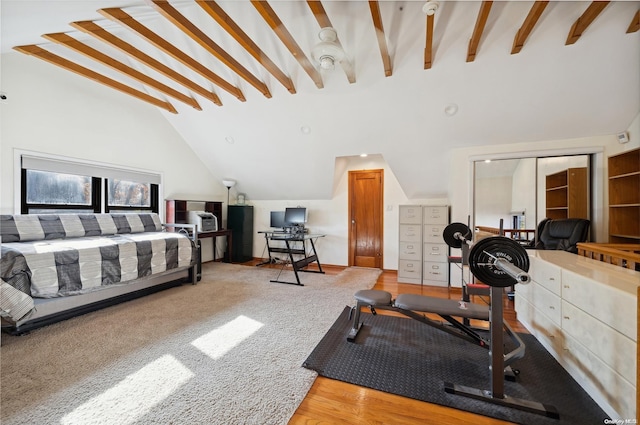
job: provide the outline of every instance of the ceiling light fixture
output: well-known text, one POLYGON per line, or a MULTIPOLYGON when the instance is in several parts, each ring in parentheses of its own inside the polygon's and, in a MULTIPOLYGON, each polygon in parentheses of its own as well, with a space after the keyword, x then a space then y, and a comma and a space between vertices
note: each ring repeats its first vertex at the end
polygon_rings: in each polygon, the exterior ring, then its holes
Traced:
POLYGON ((334 69, 336 62, 340 62, 344 59, 345 55, 344 51, 337 42, 337 32, 332 27, 326 27, 321 29, 318 35, 321 41, 312 50, 312 55, 320 65, 321 69, 330 70, 334 69))
POLYGON ((360 154, 360 157, 364 157, 363 158, 368 156, 368 154, 367 153, 364 153, 360 154))
POLYGON ((304 125, 300 128, 301 133, 306 134, 304 135, 310 134, 311 130, 310 126, 304 125))
POLYGON ((430 0, 423 6, 422 10, 427 16, 431 16, 435 14, 435 13, 439 7, 439 2, 437 1, 430 0))
POLYGON ((234 144, 235 141, 233 137, 231 136, 226 136, 225 139, 226 142, 230 144, 234 144))

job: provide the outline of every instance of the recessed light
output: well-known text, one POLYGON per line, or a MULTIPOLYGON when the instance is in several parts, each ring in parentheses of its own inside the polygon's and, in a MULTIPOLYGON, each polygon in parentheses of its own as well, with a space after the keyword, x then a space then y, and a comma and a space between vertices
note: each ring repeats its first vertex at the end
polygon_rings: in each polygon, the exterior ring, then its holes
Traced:
POLYGON ((360 157, 364 157, 363 158, 368 156, 368 154, 367 153, 364 153, 360 154, 360 157))
POLYGON ((235 142, 234 138, 230 136, 226 136, 225 139, 226 142, 230 144, 234 144, 235 142))
POLYGON ((491 160, 489 159, 487 159, 483 162, 487 163, 491 163, 491 160))
POLYGON ((310 134, 311 130, 310 126, 304 125, 300 128, 301 133, 306 134, 310 134))
POLYGON ((458 105, 453 103, 448 105, 444 108, 444 111, 447 116, 454 116, 458 111, 458 105))

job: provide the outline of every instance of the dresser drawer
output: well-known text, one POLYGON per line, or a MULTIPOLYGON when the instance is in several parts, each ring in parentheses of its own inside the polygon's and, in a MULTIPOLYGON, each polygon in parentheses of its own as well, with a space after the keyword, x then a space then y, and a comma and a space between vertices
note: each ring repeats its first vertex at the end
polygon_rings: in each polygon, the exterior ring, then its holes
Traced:
POLYGON ((518 284, 515 286, 515 290, 516 294, 518 294, 529 302, 532 302, 532 294, 533 282, 531 282, 527 284, 518 284))
POLYGON ((448 214, 448 207, 444 206, 436 206, 432 207, 428 206, 425 206, 423 212, 423 217, 424 223, 433 224, 447 224, 449 219, 448 214))
POLYGON ((422 238, 421 239, 422 226, 418 225, 401 224, 399 228, 399 239, 400 241, 420 243, 422 238))
POLYGON ((562 298, 582 310, 589 312, 589 314, 625 335, 635 342, 637 338, 637 316, 636 309, 637 297, 607 285, 602 284, 567 270, 562 270, 562 298))
MULTIPOLYGON (((550 319, 558 326, 562 326, 562 305, 561 298, 536 282, 530 283, 531 289, 531 298, 532 302, 536 308, 550 319)), ((517 290, 523 285, 518 285, 517 290)))
POLYGON ((400 206, 399 217, 400 223, 411 224, 421 224, 422 214, 422 207, 418 205, 419 206, 400 206))
POLYGON ((598 397, 602 397, 615 411, 616 416, 623 418, 636 418, 636 389, 634 385, 613 370, 579 342, 569 335, 565 335, 564 342, 564 349, 560 361, 576 380, 589 393, 595 395, 594 399, 598 403, 598 397), (585 386, 591 386, 588 390, 585 386))
POLYGON ((551 354, 556 356, 561 353, 564 346, 564 339, 561 326, 552 320, 533 305, 522 300, 518 306, 518 292, 516 292, 516 302, 518 317, 518 321, 522 315, 523 322, 529 330, 551 354))
POLYGON ((557 295, 561 296, 561 268, 547 262, 538 259, 534 257, 530 257, 530 268, 529 273, 532 279, 533 280, 557 295))
POLYGON ((444 241, 443 236, 443 232, 446 225, 442 224, 443 225, 431 224, 424 224, 424 243, 443 243, 444 241))
POLYGON ((636 345, 632 340, 567 302, 563 300, 562 307, 562 330, 576 339, 610 367, 630 382, 634 382, 636 374, 636 345))
POLYGON ((445 244, 439 244, 425 243, 423 253, 424 261, 435 262, 447 262, 448 252, 448 246, 445 244))
POLYGON ((400 259, 409 260, 414 260, 419 261, 422 255, 421 248, 421 244, 417 242, 400 242, 399 246, 400 252, 399 250, 399 255, 400 259))

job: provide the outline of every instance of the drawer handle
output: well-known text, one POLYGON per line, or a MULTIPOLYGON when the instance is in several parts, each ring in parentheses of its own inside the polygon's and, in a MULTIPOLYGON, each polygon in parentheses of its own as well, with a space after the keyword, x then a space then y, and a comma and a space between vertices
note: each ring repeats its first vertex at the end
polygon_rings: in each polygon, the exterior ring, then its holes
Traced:
POLYGON ((549 338, 555 338, 555 335, 549 334, 551 335, 548 335, 549 338))
POLYGON ((570 320, 570 317, 568 316, 563 316, 564 319, 569 320, 570 320))
POLYGON ((439 275, 442 273, 438 272, 430 272, 430 274, 435 275, 439 275))
POLYGON ((555 307, 553 306, 549 306, 550 309, 555 310, 555 307))
POLYGON ((563 285, 564 288, 569 289, 570 289, 570 286, 568 285, 563 285))
POLYGON ((414 254, 417 252, 413 251, 408 251, 405 253, 410 254, 414 254))
POLYGON ((431 253, 429 254, 431 255, 436 256, 438 255, 442 255, 438 252, 433 252, 431 253))
POLYGON ((551 281, 555 281, 555 278, 551 277, 548 279, 551 281))

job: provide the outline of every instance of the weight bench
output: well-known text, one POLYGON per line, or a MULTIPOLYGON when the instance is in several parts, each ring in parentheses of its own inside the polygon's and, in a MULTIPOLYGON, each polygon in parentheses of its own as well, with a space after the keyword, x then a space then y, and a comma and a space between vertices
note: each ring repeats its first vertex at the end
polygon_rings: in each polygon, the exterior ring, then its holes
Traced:
POLYGON ((471 273, 490 287, 491 307, 460 301, 410 294, 401 294, 393 301, 390 292, 375 290, 362 290, 355 293, 356 305, 351 311, 354 320, 346 340, 354 342, 361 327, 360 318, 361 308, 367 306, 374 315, 376 309, 383 309, 397 312, 461 338, 479 345, 489 351, 491 385, 489 390, 473 388, 446 382, 443 388, 446 392, 538 414, 557 419, 559 415, 555 407, 534 401, 515 398, 504 394, 504 378, 513 379, 518 372, 511 370, 510 363, 525 356, 525 344, 503 319, 503 288, 520 283, 525 284, 530 282, 528 254, 522 246, 513 240, 500 236, 483 239, 473 245, 469 239, 471 232, 468 226, 461 223, 451 223, 443 230, 443 238, 450 247, 462 248, 464 255, 468 250, 468 262, 471 273), (484 320, 489 322, 489 342, 483 338, 467 324, 470 319, 484 320), (505 330, 516 346, 515 350, 505 353, 504 341, 505 330), (437 314, 450 325, 429 318, 426 313, 437 314), (465 323, 460 322, 457 318, 461 318, 465 323))
MULTIPOLYGON (((482 337, 472 327, 468 326, 456 318, 490 321, 490 310, 488 306, 462 301, 412 294, 400 294, 394 301, 390 292, 379 290, 360 290, 355 293, 356 305, 351 309, 352 326, 347 337, 348 342, 354 342, 361 327, 360 316, 362 307, 368 307, 375 316, 377 309, 394 311, 463 339, 487 349, 490 349, 490 341, 482 337), (447 322, 447 324, 427 317, 426 313, 436 314, 447 322)), ((516 348, 504 356, 505 371, 508 379, 514 379, 516 374, 510 369, 509 364, 525 355, 525 344, 504 320, 503 325, 507 333, 515 343, 516 348)))

